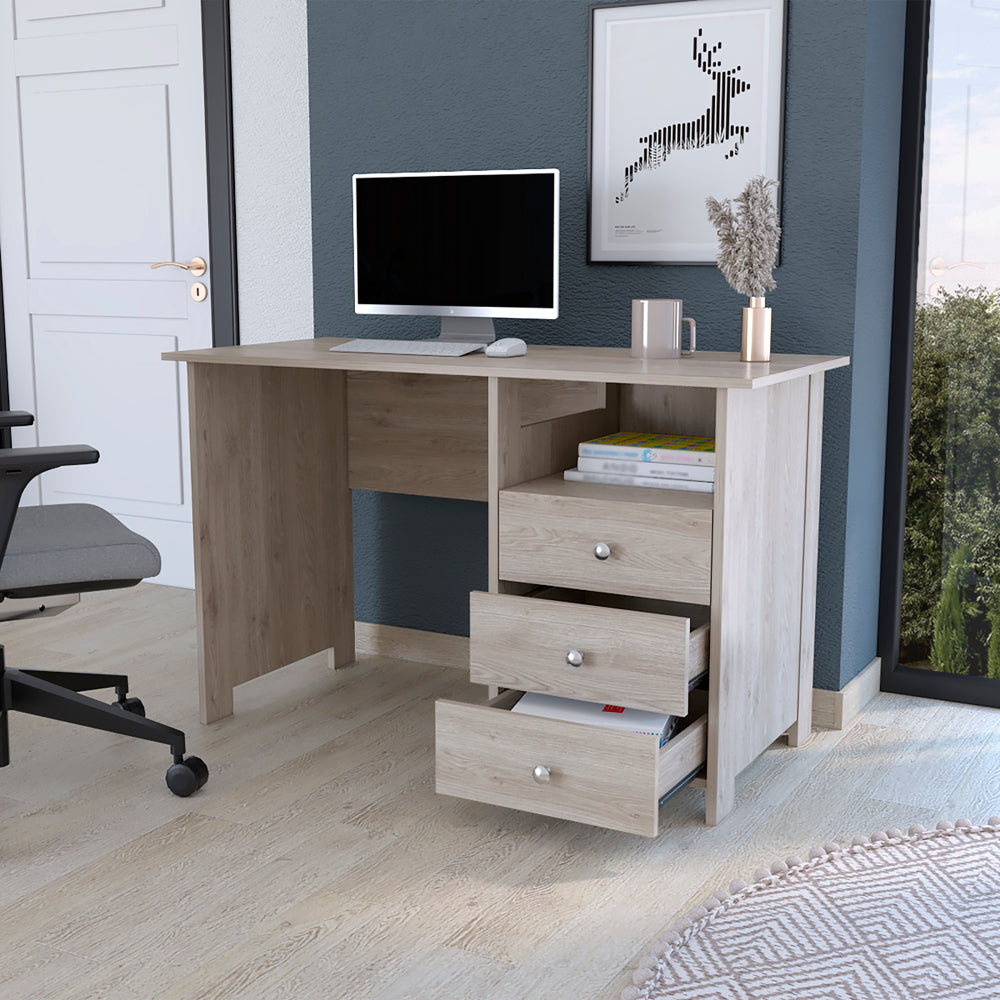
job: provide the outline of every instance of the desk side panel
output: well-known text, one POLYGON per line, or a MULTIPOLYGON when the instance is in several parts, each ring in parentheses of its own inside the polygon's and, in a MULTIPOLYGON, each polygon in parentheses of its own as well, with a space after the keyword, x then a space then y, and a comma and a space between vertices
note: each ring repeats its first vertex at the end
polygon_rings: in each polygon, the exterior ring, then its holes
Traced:
POLYGON ((710 825, 720 821, 733 806, 737 774, 792 725, 808 706, 799 703, 805 693, 800 690, 804 593, 803 573, 809 440, 810 384, 807 378, 755 390, 720 390, 716 425, 717 455, 713 551, 707 818, 710 825))
POLYGON ((824 372, 810 376, 809 382, 809 400, 805 511, 803 551, 802 600, 800 647, 799 710, 797 721, 789 730, 789 746, 799 746, 809 739, 812 729, 812 698, 814 667, 817 577, 818 573, 818 537, 824 389, 824 372))
POLYGON ((232 713, 232 687, 316 652, 334 648, 337 664, 354 659, 353 569, 351 499, 347 478, 346 402, 345 372, 189 364, 196 583, 197 590, 202 716, 206 723, 232 713))

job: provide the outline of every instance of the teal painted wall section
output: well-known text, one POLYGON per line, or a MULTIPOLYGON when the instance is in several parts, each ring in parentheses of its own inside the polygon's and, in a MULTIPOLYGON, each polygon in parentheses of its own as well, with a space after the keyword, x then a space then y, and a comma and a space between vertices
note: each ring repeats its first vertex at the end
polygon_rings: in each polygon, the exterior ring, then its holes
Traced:
POLYGON ((905 4, 894 0, 878 0, 868 6, 866 81, 862 124, 862 151, 857 254, 848 481, 846 515, 840 683, 829 686, 841 687, 874 656, 878 624, 877 573, 881 541, 889 367, 887 332, 891 326, 896 212, 884 210, 896 203, 898 175, 890 166, 898 161, 899 150, 905 4))
MULTIPOLYGON (((316 336, 434 334, 436 319, 354 315, 351 221, 351 173, 371 171, 556 167, 561 170, 561 315, 557 321, 498 321, 498 335, 521 336, 530 343, 627 346, 632 297, 679 297, 698 322, 699 347, 738 350, 741 301, 714 266, 588 265, 586 261, 589 3, 574 0, 310 0, 308 8, 316 336)), ((882 455, 884 435, 902 44, 902 0, 791 0, 788 17, 781 265, 775 273, 773 351, 784 353, 850 354, 859 362, 826 377, 815 685, 837 690, 875 656, 874 614, 877 607, 882 455)), ((468 589, 486 587, 486 513, 482 504, 358 492, 355 497, 356 611, 358 619, 459 634, 468 630, 468 589)))

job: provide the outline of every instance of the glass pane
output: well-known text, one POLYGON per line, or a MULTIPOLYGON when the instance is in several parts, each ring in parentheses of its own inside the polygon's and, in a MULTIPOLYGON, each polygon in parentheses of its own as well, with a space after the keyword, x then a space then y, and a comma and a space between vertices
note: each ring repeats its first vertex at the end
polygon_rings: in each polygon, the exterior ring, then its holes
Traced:
POLYGON ((934 0, 932 11, 914 347, 904 555, 900 664, 959 674, 1000 678, 1000 305, 1000 49, 1000 0, 934 0))

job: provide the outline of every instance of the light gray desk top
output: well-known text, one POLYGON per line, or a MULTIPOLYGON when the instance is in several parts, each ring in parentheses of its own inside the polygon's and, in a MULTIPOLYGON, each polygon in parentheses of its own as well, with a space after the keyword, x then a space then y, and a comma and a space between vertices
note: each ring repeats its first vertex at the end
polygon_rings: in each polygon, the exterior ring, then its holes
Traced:
POLYGON ((529 345, 526 355, 515 358, 487 358, 481 353, 459 357, 440 357, 332 352, 328 348, 349 338, 318 338, 314 339, 163 353, 163 359, 193 363, 469 376, 729 388, 756 388, 808 376, 850 364, 848 356, 774 355, 769 363, 741 363, 738 352, 698 352, 694 356, 677 359, 645 361, 631 357, 629 349, 539 345, 529 345))

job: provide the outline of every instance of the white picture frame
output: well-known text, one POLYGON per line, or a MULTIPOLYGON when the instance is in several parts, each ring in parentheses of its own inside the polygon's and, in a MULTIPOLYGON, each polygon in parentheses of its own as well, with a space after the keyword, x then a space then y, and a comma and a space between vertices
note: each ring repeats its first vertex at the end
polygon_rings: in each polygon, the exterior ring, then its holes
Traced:
POLYGON ((718 238, 704 204, 708 195, 720 200, 737 196, 751 178, 761 174, 780 183, 783 121, 786 0, 650 0, 638 3, 594 5, 591 11, 588 262, 715 264, 718 238))

